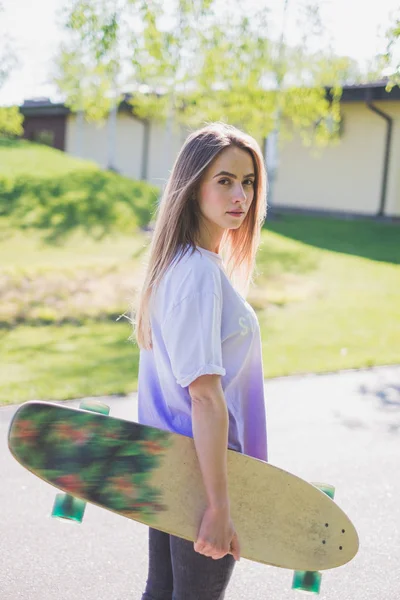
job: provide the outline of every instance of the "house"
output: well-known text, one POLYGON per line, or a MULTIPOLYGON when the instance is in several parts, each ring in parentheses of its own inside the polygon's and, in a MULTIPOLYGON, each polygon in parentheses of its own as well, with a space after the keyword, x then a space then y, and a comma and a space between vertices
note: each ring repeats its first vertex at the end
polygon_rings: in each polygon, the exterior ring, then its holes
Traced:
MULTIPOLYGON (((322 149, 306 148, 297 136, 283 145, 279 153, 279 167, 273 190, 273 205, 278 208, 375 216, 400 217, 400 89, 396 86, 389 94, 384 81, 372 84, 348 86, 344 87, 341 101, 342 125, 339 143, 322 149)), ((100 126, 84 121, 78 123, 77 117, 64 104, 54 104, 46 99, 27 101, 19 108, 25 117, 24 138, 45 143, 75 156, 95 161, 103 168, 113 168, 125 176, 148 181, 161 187, 165 184, 178 152, 187 134, 182 128, 171 132, 162 124, 139 119, 133 114, 127 97, 119 106, 115 128, 111 129, 111 121, 100 126), (116 139, 114 154, 110 158, 109 151, 116 139)))
POLYGON ((41 142, 80 158, 94 161, 102 168, 112 168, 121 174, 134 179, 148 181, 160 187, 164 185, 177 154, 186 136, 182 131, 169 133, 162 124, 142 120, 133 115, 128 96, 119 106, 116 122, 115 131, 112 130, 110 121, 102 124, 89 123, 72 112, 63 104, 55 104, 44 98, 25 101, 20 110, 24 117, 24 132, 23 137, 32 141, 41 142), (109 152, 113 137, 115 137, 115 155, 110 159, 109 152))
POLYGON ((358 215, 400 217, 400 89, 395 86, 389 94, 385 89, 386 81, 373 84, 349 86, 344 87, 340 107, 342 119, 340 142, 317 152, 313 149, 304 147, 298 137, 284 145, 281 151, 279 173, 274 190, 275 204, 280 207, 308 209, 307 210, 351 213, 358 215))

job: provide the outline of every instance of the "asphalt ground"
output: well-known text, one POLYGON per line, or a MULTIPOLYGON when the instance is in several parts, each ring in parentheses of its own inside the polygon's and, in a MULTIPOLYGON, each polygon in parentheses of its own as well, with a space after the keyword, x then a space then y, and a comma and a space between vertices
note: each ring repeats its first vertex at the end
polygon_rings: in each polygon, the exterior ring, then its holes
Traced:
MULTIPOLYGON (((270 462, 307 480, 328 482, 336 486, 335 500, 354 522, 360 537, 360 550, 356 557, 344 567, 324 572, 320 600, 400 600, 400 366, 317 376, 313 375, 265 381, 270 462)), ((3 407, 0 413, 0 600, 140 600, 147 576, 147 527, 91 505, 87 507, 83 524, 74 526, 50 518, 55 490, 26 471, 13 459, 7 447, 8 425, 17 407, 3 407)), ((294 600, 303 596, 291 589, 292 572, 259 564, 242 559, 236 566, 225 600, 294 600)), ((113 415, 135 420, 137 413, 136 395, 126 398, 105 398, 113 415)), ((79 400, 68 403, 77 406, 79 400)))

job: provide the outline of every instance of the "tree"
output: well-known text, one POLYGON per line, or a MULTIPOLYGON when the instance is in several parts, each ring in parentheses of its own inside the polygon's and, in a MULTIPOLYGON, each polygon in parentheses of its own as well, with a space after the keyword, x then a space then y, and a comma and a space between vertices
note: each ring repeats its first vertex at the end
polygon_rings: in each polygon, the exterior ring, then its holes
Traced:
MULTIPOLYGON (((55 61, 55 82, 66 98, 65 103, 73 112, 77 113, 78 147, 78 154, 82 154, 83 119, 94 122, 103 122, 109 114, 114 115, 122 97, 119 84, 121 65, 119 53, 119 34, 122 4, 116 0, 112 2, 105 0, 72 0, 62 12, 65 28, 69 34, 69 40, 61 44, 60 51, 55 61)), ((110 136, 108 164, 109 168, 114 168, 115 139, 114 141, 115 128, 110 128, 110 136)))
MULTIPOLYGON (((21 136, 23 132, 23 117, 19 110, 15 105, 14 107, 0 107, 0 136, 7 137, 14 137, 21 136)), ((12 43, 7 33, 0 29, 0 88, 3 86, 13 69, 17 66, 18 62, 17 58, 12 46, 12 43)), ((0 13, 4 10, 2 5, 0 3, 0 13)))
MULTIPOLYGON (((325 143, 333 138, 338 131, 340 90, 339 71, 329 65, 330 85, 334 91, 330 98, 326 93, 326 82, 322 83, 324 72, 328 81, 328 60, 322 61, 321 54, 309 51, 310 20, 320 16, 314 6, 309 10, 300 27, 304 34, 296 47, 291 47, 283 42, 271 41, 268 9, 251 6, 251 18, 243 15, 240 2, 236 0, 217 8, 216 2, 197 3, 194 10, 192 3, 184 0, 175 2, 173 17, 168 19, 166 4, 146 3, 145 26, 136 38, 134 57, 134 73, 136 82, 148 86, 146 91, 136 91, 134 98, 134 108, 138 113, 164 119, 172 113, 176 121, 194 127, 207 120, 222 119, 242 127, 262 141, 274 128, 279 105, 285 134, 297 128, 305 142, 325 143), (328 118, 331 126, 325 126, 328 118)), ((324 32, 321 25, 318 35, 321 41, 324 32)))
POLYGON ((387 89, 389 92, 396 85, 400 85, 400 46, 399 42, 400 36, 400 11, 398 11, 396 16, 394 16, 394 23, 388 30, 386 33, 386 42, 387 40, 386 52, 383 58, 384 58, 387 69, 390 73, 387 89))
POLYGON ((164 142, 164 154, 168 156, 172 129, 186 122, 183 117, 186 100, 189 93, 198 93, 199 68, 202 54, 202 37, 207 29, 212 18, 212 11, 214 0, 175 0, 167 5, 159 0, 148 1, 144 0, 129 0, 131 5, 135 6, 141 18, 142 27, 139 33, 135 32, 131 38, 132 56, 131 64, 132 70, 131 78, 135 85, 135 89, 131 102, 135 114, 140 117, 166 123, 164 142))
POLYGON ((117 75, 121 75, 119 89, 130 89, 132 93, 131 103, 136 116, 146 119, 157 119, 167 123, 167 137, 173 124, 196 127, 209 120, 224 120, 241 127, 256 137, 262 143, 276 128, 278 115, 282 139, 299 132, 305 143, 325 144, 337 137, 340 118, 339 108, 343 63, 319 49, 323 44, 324 29, 316 4, 305 4, 298 20, 299 39, 292 47, 283 40, 271 39, 269 11, 256 3, 251 8, 251 18, 243 15, 243 7, 240 1, 194 0, 117 0, 102 0, 94 1, 75 0, 69 8, 68 25, 72 47, 63 49, 61 66, 63 87, 70 106, 85 113, 88 118, 96 119, 111 109, 110 91, 117 75), (123 57, 121 47, 127 49, 123 57), (126 17, 122 24, 121 13, 126 17))
POLYGON ((168 4, 158 0, 149 1, 143 0, 128 0, 130 5, 134 6, 141 21, 141 26, 131 35, 130 44, 132 50, 131 67, 132 65, 131 79, 135 85, 135 97, 132 101, 136 113, 164 120, 176 114, 182 107, 182 103, 189 90, 197 87, 197 80, 202 53, 202 37, 212 17, 213 0, 174 0, 168 4))

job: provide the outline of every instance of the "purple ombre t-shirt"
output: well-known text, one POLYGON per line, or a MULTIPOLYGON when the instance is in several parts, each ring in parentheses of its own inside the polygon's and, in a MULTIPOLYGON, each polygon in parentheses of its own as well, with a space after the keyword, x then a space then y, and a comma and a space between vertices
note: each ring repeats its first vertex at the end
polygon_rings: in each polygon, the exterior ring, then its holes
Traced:
POLYGON ((138 385, 139 422, 192 437, 191 398, 187 387, 198 377, 205 374, 219 374, 229 414, 229 426, 228 443, 229 448, 262 460, 267 461, 267 440, 264 389, 260 328, 256 314, 253 309, 234 288, 225 272, 222 257, 198 246, 194 254, 191 249, 180 261, 174 260, 164 275, 151 304, 152 350, 140 350, 138 385))

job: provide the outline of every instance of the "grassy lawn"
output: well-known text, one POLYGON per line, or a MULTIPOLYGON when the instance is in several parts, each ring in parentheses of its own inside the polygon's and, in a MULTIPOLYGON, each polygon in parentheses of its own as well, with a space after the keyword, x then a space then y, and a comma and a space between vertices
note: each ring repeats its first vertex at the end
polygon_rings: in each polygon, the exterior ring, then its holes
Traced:
MULTIPOLYGON (((101 169, 94 163, 73 158, 60 151, 23 140, 9 141, 0 138, 0 217, 13 230, 37 230, 48 242, 63 244, 67 238, 79 231, 93 238, 110 235, 115 232, 129 234, 137 228, 145 226, 150 220, 159 195, 159 189, 145 182, 133 180, 110 171, 101 169)), ((4 237, 10 231, 0 223, 0 236, 4 237)))
POLYGON ((66 325, 60 326, 40 326, 36 327, 20 326, 9 331, 3 330, 0 333, 2 339, 3 357, 0 368, 0 375, 3 382, 0 395, 0 404, 12 404, 31 399, 44 399, 63 400, 86 396, 94 396, 106 394, 127 394, 136 388, 139 354, 137 346, 127 340, 132 330, 127 320, 119 324, 97 322, 87 323, 81 326, 66 325))
POLYGON ((0 138, 0 174, 8 177, 33 176, 40 178, 47 178, 69 174, 73 172, 98 169, 97 165, 94 162, 77 159, 65 153, 43 145, 33 143, 26 140, 10 140, 0 138))
MULTIPOLYGON (((0 366, 0 404, 17 403, 32 399, 61 400, 89 395, 126 394, 136 390, 139 354, 137 345, 130 341, 131 327, 128 319, 119 317, 129 313, 132 300, 143 276, 143 255, 150 238, 142 229, 154 213, 159 190, 142 182, 137 182, 100 169, 94 163, 78 160, 54 149, 24 141, 0 140, 0 331, 2 352, 0 366)), ((306 216, 282 216, 268 221, 257 258, 257 274, 248 299, 257 312, 261 328, 265 377, 400 363, 400 225, 362 220, 339 220, 306 216)))
MULTIPOLYGON (((398 224, 378 223, 367 221, 345 221, 298 216, 289 216, 270 223, 264 253, 267 261, 268 246, 284 249, 297 248, 293 254, 298 261, 303 256, 303 267, 298 288, 304 291, 303 298, 274 308, 270 306, 259 314, 262 329, 264 360, 266 376, 288 375, 294 373, 332 371, 341 369, 400 363, 400 228, 398 224)), ((289 271, 296 272, 296 266, 288 264, 289 271)))
MULTIPOLYGON (((3 220, 3 231, 8 232, 0 240, 0 283, 3 299, 0 316, 2 347, 0 404, 16 403, 35 398, 61 400, 89 395, 124 394, 136 390, 139 352, 136 345, 128 340, 132 330, 127 319, 116 320, 117 316, 127 311, 132 294, 137 285, 142 253, 149 239, 140 230, 131 236, 125 234, 96 241, 81 234, 72 236, 61 245, 44 244, 38 232, 10 231, 3 220)), ((400 363, 400 225, 362 221, 345 221, 298 216, 284 216, 270 221, 263 235, 257 261, 258 274, 248 299, 257 312, 261 327, 265 377, 400 363)))

